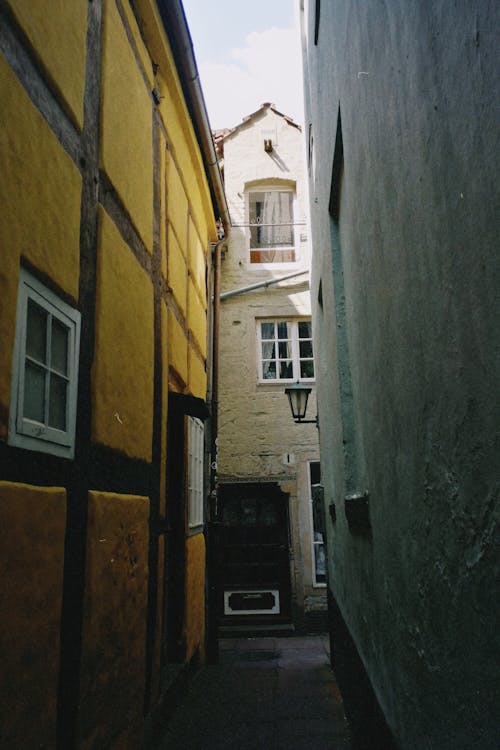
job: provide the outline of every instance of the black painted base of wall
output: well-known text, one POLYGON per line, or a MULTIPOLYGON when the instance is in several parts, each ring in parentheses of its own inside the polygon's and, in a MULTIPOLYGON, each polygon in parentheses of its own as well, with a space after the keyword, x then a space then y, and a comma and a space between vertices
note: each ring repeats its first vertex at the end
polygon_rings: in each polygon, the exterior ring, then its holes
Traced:
POLYGON ((398 750, 398 746, 388 725, 376 697, 360 656, 335 599, 328 589, 328 607, 332 665, 343 699, 345 712, 350 726, 352 738, 352 750, 398 750))
POLYGON ((144 729, 144 750, 156 750, 167 728, 169 722, 176 710, 185 698, 189 686, 194 676, 201 667, 201 661, 198 649, 190 660, 180 663, 169 663, 163 671, 162 678, 163 686, 157 702, 145 718, 144 729))

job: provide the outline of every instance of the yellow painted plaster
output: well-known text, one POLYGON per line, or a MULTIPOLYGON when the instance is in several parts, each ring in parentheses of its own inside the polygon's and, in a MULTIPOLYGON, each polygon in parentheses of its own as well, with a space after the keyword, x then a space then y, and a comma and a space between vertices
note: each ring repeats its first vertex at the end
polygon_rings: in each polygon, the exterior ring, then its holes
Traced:
POLYGON ((188 213, 188 200, 178 171, 170 153, 169 152, 167 160, 167 215, 170 223, 176 235, 177 240, 182 253, 187 257, 188 248, 187 243, 188 213))
POLYGON ((1 481, 0 486, 0 527, 2 531, 2 542, 0 546, 0 575, 2 592, 0 598, 0 648, 1 658, 0 681, 0 731, 2 747, 20 750, 56 746, 56 723, 60 628, 66 516, 66 494, 63 489, 16 484, 1 481))
POLYGON ((154 89, 155 83, 152 62, 140 31, 129 0, 123 0, 121 3, 124 13, 130 34, 132 35, 133 42, 137 55, 139 58, 142 71, 148 82, 150 90, 154 89))
POLYGON ((200 658, 204 658, 205 612, 205 567, 206 559, 205 540, 203 534, 197 534, 187 539, 186 560, 186 600, 187 604, 185 616, 185 632, 187 657, 188 661, 199 648, 200 658))
POLYGON ((152 103, 150 94, 138 67, 115 3, 110 1, 105 4, 103 44, 101 145, 101 163, 120 196, 147 248, 152 252, 153 212, 153 163, 152 140, 152 103))
POLYGON ((63 98, 63 103, 74 121, 81 129, 83 122, 83 103, 85 75, 87 14, 88 0, 53 0, 49 3, 45 0, 7 0, 13 12, 28 38, 51 81, 63 98))
POLYGON ((170 224, 168 227, 167 273, 167 282, 172 291, 176 302, 185 317, 187 310, 187 290, 188 268, 186 259, 177 240, 176 236, 170 224))
POLYGON ((162 380, 162 427, 161 431, 162 451, 162 458, 160 466, 160 485, 159 514, 164 519, 166 511, 166 466, 167 434, 166 429, 168 414, 168 371, 169 365, 168 358, 170 346, 169 340, 168 312, 164 300, 161 303, 161 313, 162 371, 163 375, 162 380))
POLYGON ((160 148, 159 157, 159 177, 160 183, 159 187, 160 209, 160 225, 159 229, 160 233, 161 271, 163 277, 166 279, 167 275, 167 253, 166 246, 167 238, 166 201, 166 143, 163 135, 160 130, 159 139, 160 148))
POLYGON ((169 365, 174 368, 177 374, 186 385, 188 381, 188 343, 184 331, 173 313, 169 309, 168 314, 169 348, 169 365))
POLYGON ((189 377, 189 392, 196 397, 204 399, 206 398, 206 386, 207 382, 204 362, 200 360, 196 352, 191 348, 189 348, 188 353, 189 377))
POLYGON ((156 626, 153 658, 151 696, 153 704, 157 701, 160 693, 161 663, 162 638, 164 603, 165 575, 165 535, 158 536, 158 562, 157 569, 158 573, 157 596, 156 626))
POLYGON ((201 153, 190 117, 183 97, 181 85, 173 59, 169 43, 156 4, 146 0, 135 0, 134 8, 141 20, 140 25, 152 58, 159 67, 156 78, 161 98, 158 109, 168 136, 169 144, 178 165, 182 165, 183 175, 183 183, 193 205, 192 208, 199 231, 203 237, 202 227, 209 226, 210 241, 216 241, 217 237, 210 192, 201 153))
POLYGON ((95 354, 92 373, 93 425, 93 440, 124 452, 130 456, 150 461, 152 445, 153 383, 153 293, 152 284, 126 244, 112 221, 101 207, 99 215, 99 232, 95 354))
POLYGON ((201 299, 199 294, 191 278, 189 278, 188 289, 188 320, 189 328, 200 349, 205 356, 206 354, 207 332, 207 323, 205 307, 205 299, 201 299))
POLYGON ((191 216, 189 219, 189 269, 190 275, 201 296, 206 296, 206 266, 207 260, 205 248, 201 241, 194 223, 191 216))
POLYGON ((20 261, 21 254, 76 300, 78 296, 79 270, 79 237, 81 186, 80 174, 40 114, 33 106, 10 68, 0 54, 0 204, 2 215, 0 227, 0 439, 6 440, 11 383, 11 373, 20 261))
POLYGON ((84 613, 77 746, 83 750, 98 748, 116 748, 132 750, 142 747, 148 571, 149 513, 149 499, 145 497, 96 492, 89 492, 89 498, 84 613))

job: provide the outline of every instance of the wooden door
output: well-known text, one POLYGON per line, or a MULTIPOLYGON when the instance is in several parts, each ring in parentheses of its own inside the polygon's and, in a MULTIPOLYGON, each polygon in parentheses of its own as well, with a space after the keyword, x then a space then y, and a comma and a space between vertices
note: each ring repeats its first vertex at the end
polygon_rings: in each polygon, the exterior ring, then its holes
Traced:
POLYGON ((249 621, 264 622, 272 620, 291 621, 288 501, 288 495, 282 493, 276 484, 239 484, 222 486, 220 491, 222 514, 222 524, 220 534, 220 586, 219 609, 223 622, 238 624, 249 621))

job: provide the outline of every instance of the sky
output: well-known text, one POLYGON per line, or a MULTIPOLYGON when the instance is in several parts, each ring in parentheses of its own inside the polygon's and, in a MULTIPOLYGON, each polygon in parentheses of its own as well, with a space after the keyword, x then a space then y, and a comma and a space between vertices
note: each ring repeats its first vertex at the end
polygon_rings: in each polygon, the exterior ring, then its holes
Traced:
POLYGON ((210 122, 212 129, 230 128, 240 123, 242 118, 258 109, 265 102, 272 102, 279 111, 291 117, 301 126, 303 121, 302 75, 299 32, 296 25, 295 0, 254 0, 250 3, 245 0, 182 0, 190 31, 210 122))

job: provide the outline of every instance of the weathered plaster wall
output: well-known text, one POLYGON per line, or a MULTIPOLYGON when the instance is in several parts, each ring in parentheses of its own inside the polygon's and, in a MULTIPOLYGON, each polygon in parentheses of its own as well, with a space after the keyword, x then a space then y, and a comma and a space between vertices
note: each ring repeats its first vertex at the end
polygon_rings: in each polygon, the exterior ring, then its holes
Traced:
MULTIPOLYGON (((318 460, 318 435, 315 425, 294 425, 283 384, 259 383, 257 324, 258 318, 309 319, 311 308, 307 274, 270 287, 222 301, 220 333, 219 452, 219 476, 222 481, 278 481, 282 490, 290 494, 291 566, 294 603, 302 611, 306 595, 321 595, 321 590, 312 589, 311 546, 311 522, 309 512, 308 472, 307 461, 318 460)), ((222 291, 228 291, 309 268, 309 247, 307 235, 302 132, 267 107, 224 139, 224 171, 226 192, 233 225, 229 238, 228 249, 222 263, 222 291), (249 229, 238 225, 249 224, 245 210, 245 187, 256 180, 279 181, 296 191, 295 220, 301 224, 295 228, 296 246, 300 254, 300 263, 282 264, 266 269, 249 264, 249 229), (272 130, 275 135, 273 153, 265 153, 262 132, 272 130)), ((308 408, 308 418, 316 416, 315 395, 313 391, 308 408)))
POLYGON ((315 3, 309 3, 305 96, 313 126, 315 152, 311 169, 311 202, 314 256, 312 291, 316 317, 315 337, 320 355, 318 396, 322 415, 321 448, 327 502, 336 502, 337 522, 329 525, 331 587, 388 721, 402 749, 460 749, 497 747, 497 687, 498 555, 493 542, 498 533, 499 365, 498 301, 499 271, 494 208, 498 194, 491 155, 496 152, 498 118, 495 55, 498 8, 490 2, 385 5, 344 2, 322 5, 317 47, 313 42, 315 3), (355 476, 360 490, 368 490, 372 538, 351 533, 344 514, 345 472, 336 348, 340 299, 333 300, 332 247, 335 242, 342 260, 349 363, 352 380, 353 427, 360 450, 355 476), (339 105, 342 119, 344 162, 338 235, 328 213, 339 105))
POLYGON ((41 62, 45 69, 52 85, 56 87, 62 98, 63 105, 80 130, 83 124, 83 101, 85 77, 87 11, 88 3, 84 0, 75 0, 70 4, 61 2, 57 8, 57 13, 48 13, 44 3, 34 3, 30 0, 7 0, 7 4, 11 9, 27 36, 32 47, 36 49, 41 62))
POLYGON ((206 553, 205 540, 203 534, 196 534, 187 540, 186 550, 187 570, 186 593, 185 634, 187 658, 191 659, 197 651, 198 658, 203 658, 205 650, 204 638, 205 632, 205 578, 204 574, 206 553))
POLYGON ((153 385, 151 374, 153 366, 153 292, 150 280, 121 237, 117 228, 101 207, 100 212, 100 239, 98 255, 98 277, 96 307, 96 350, 93 367, 93 440, 123 452, 132 457, 150 461, 152 449, 153 385))
POLYGON ((0 746, 7 748, 29 749, 37 746, 56 747, 57 689, 59 666, 59 641, 66 513, 66 491, 61 488, 46 488, 0 481, 0 525, 3 530, 0 552, 0 571, 2 582, 2 594, 0 598, 0 650, 2 662, 0 673, 0 746), (38 717, 35 723, 27 721, 29 715, 38 717), (25 727, 22 736, 19 732, 20 723, 25 727), (39 712, 40 705, 44 705, 44 712, 39 712))
POLYGON ((3 344, 0 350, 0 438, 5 440, 7 436, 11 373, 20 260, 21 256, 38 267, 44 268, 54 281, 73 298, 77 298, 79 273, 78 254, 81 181, 79 172, 68 156, 58 146, 57 139, 33 105, 5 60, 0 56, 0 95, 2 102, 0 114, 0 158, 2 165, 2 178, 0 182, 0 199, 3 214, 9 220, 0 222, 0 243, 2 247, 0 311, 0 334, 3 344))
MULTIPOLYGON (((129 33, 134 32, 134 48, 129 42, 126 29, 120 18, 118 8, 113 1, 104 4, 102 98, 101 144, 101 163, 116 188, 147 248, 152 252, 153 232, 153 202, 152 111, 149 86, 145 85, 142 68, 138 66, 133 51, 142 46, 138 30, 129 27, 129 33)), ((146 70, 151 70, 151 62, 148 58, 146 70)))
MULTIPOLYGON (((208 242, 217 240, 213 203, 202 157, 156 2, 120 0, 43 4, 9 0, 0 7, 0 199, 3 219, 0 225, 0 460, 2 528, 7 532, 1 558, 7 594, 2 601, 2 706, 6 712, 1 743, 5 747, 62 746, 140 748, 145 708, 150 712, 159 693, 164 603, 164 529, 166 512, 167 405, 169 388, 206 399, 206 270, 208 242), (22 264, 82 314, 75 460, 71 461, 10 447, 7 443, 19 270, 22 264)), ((186 614, 188 656, 203 655, 205 558, 203 534, 188 540, 186 614)))
POLYGON ((83 636, 82 673, 80 683, 80 700, 82 708, 79 715, 78 746, 82 748, 117 747, 134 749, 142 745, 143 696, 144 690, 148 565, 149 519, 149 498, 143 497, 91 492, 89 498, 87 555, 83 636))

